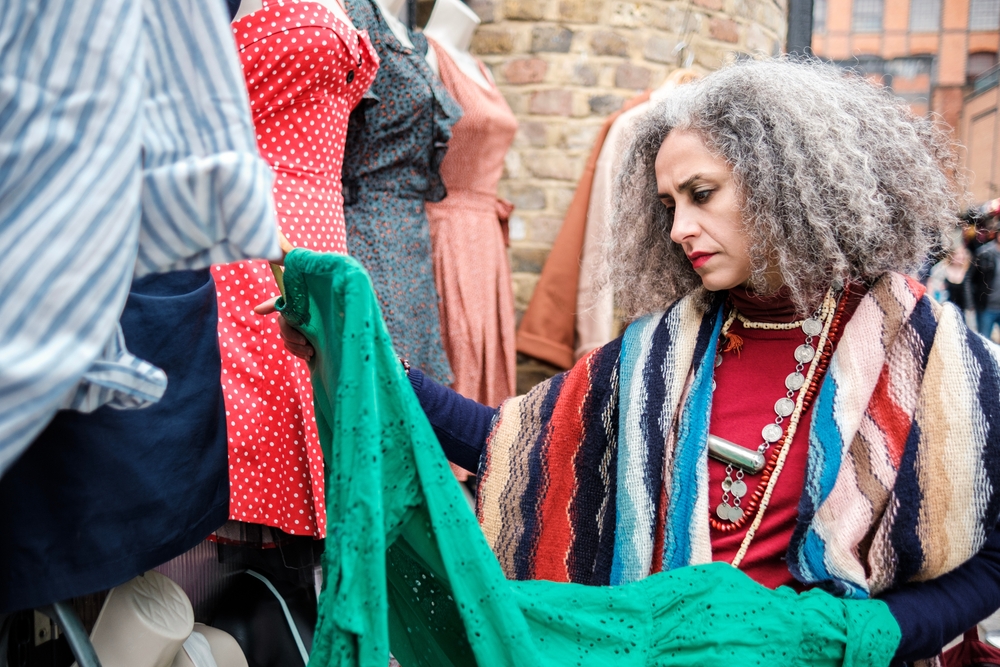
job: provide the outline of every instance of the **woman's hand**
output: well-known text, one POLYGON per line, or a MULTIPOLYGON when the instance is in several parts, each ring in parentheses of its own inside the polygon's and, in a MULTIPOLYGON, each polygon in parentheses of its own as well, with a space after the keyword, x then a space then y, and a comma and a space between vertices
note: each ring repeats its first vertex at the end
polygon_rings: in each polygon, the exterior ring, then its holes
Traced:
MULTIPOLYGON (((285 348, 292 354, 308 362, 316 352, 303 334, 295 328, 279 313, 278 318, 278 323, 285 348)), ((279 297, 275 297, 256 306, 253 311, 260 315, 268 315, 276 312, 275 303, 279 297)))

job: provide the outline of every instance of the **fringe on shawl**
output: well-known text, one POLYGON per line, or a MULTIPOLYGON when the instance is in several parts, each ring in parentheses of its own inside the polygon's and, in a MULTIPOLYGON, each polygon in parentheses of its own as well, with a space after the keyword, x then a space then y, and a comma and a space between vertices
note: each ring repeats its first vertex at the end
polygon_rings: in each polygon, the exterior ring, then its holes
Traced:
MULTIPOLYGON (((979 550, 1000 515, 1000 359, 997 346, 968 330, 956 308, 940 306, 925 296, 923 286, 903 276, 890 273, 871 287, 845 328, 813 408, 806 484, 787 561, 797 579, 848 597, 868 597, 907 581, 936 578, 961 564, 979 550)), ((632 324, 623 337, 591 353, 570 370, 503 404, 482 459, 477 509, 481 524, 508 577, 604 585, 626 583, 657 571, 711 560, 708 520, 706 442, 711 404, 711 369, 720 318, 718 305, 706 315, 690 298, 632 324)))

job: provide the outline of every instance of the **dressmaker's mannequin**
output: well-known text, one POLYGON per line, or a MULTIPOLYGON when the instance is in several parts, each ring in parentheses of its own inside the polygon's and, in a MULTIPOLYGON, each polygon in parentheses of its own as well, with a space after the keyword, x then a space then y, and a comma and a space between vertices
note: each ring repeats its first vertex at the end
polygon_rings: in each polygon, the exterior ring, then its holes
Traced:
MULTIPOLYGON (((314 0, 314 1, 330 10, 337 18, 353 28, 353 25, 347 14, 345 9, 340 0, 314 0)), ((234 22, 238 21, 247 15, 252 13, 262 8, 262 4, 261 0, 241 0, 238 13, 234 19, 234 22)))
MULTIPOLYGON (((460 70, 484 89, 490 90, 492 86, 476 59, 468 51, 476 29, 481 21, 477 15, 460 0, 436 0, 424 33, 445 48, 460 70)), ((429 49, 428 60, 435 72, 439 71, 435 57, 432 58, 433 49, 429 49)))
POLYGON ((384 19, 394 35, 402 44, 408 48, 413 49, 414 46, 408 35, 408 29, 398 17, 407 0, 376 0, 377 5, 382 14, 384 19))

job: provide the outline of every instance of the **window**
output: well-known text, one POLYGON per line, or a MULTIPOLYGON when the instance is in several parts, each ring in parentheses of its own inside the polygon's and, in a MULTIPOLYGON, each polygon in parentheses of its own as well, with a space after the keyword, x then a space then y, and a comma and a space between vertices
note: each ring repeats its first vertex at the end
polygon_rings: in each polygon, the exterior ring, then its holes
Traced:
MULTIPOLYGON (((880 32, 882 29, 884 4, 883 0, 854 0, 853 9, 853 15, 852 19, 854 32, 880 32)), ((1000 0, 989 0, 991 1, 1000 2, 1000 0)))
POLYGON ((826 29, 827 0, 814 0, 813 5, 813 29, 814 33, 825 33, 826 29))
POLYGON ((993 30, 1000 29, 1000 0, 971 0, 970 6, 969 23, 969 29, 974 31, 993 30))
POLYGON ((991 52, 978 52, 969 54, 967 61, 967 83, 972 83, 976 78, 997 65, 998 61, 997 53, 991 52))
POLYGON ((910 8, 910 32, 936 32, 940 30, 941 7, 941 0, 912 0, 910 8))

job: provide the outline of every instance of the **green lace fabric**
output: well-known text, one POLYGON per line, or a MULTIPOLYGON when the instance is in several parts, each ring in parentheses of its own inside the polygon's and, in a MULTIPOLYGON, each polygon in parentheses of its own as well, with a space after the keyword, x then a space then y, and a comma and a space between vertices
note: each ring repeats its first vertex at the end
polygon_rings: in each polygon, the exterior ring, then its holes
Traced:
POLYGON ((386 667, 390 649, 403 667, 494 666, 538 667, 589 666, 792 665, 864 667, 888 665, 899 641, 899 628, 883 602, 845 601, 816 590, 800 595, 788 589, 767 590, 727 564, 717 563, 658 574, 622 587, 596 587, 540 581, 512 582, 505 579, 449 467, 391 346, 368 276, 360 265, 346 256, 295 250, 286 259, 284 300, 278 306, 287 319, 303 331, 317 351, 311 364, 318 429, 326 464, 328 531, 323 565, 324 581, 310 667, 356 666, 386 667))

